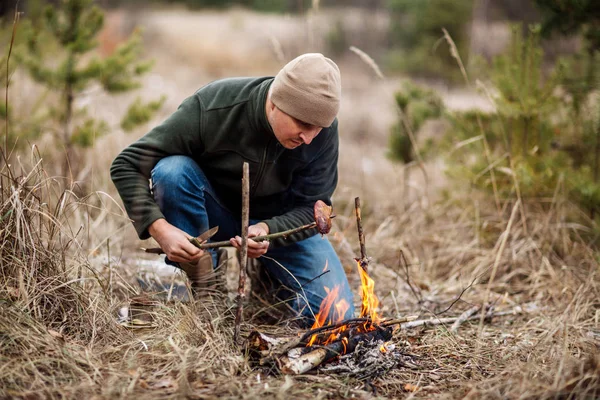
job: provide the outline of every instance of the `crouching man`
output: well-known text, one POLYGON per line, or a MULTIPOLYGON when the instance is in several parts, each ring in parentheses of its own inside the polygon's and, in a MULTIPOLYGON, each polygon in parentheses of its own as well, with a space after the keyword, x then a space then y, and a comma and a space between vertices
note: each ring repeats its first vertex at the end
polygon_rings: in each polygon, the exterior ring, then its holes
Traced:
MULTIPOLYGON (((111 165, 111 176, 141 240, 154 237, 166 254, 167 262, 185 270, 193 288, 199 289, 218 261, 218 252, 200 250, 188 240, 215 226, 220 226, 212 240, 229 240, 238 250, 241 245, 241 183, 243 162, 248 162, 250 167, 250 237, 279 232, 313 222, 313 204, 320 199, 329 205, 337 183, 338 139, 337 117, 341 93, 340 73, 336 63, 320 54, 303 54, 285 65, 275 77, 233 78, 215 81, 203 87, 186 99, 170 117, 120 153, 111 165)), ((268 274, 287 289, 280 294, 310 325, 328 289, 340 286, 338 299, 351 305, 344 316, 351 319, 354 311, 351 291, 343 267, 330 242, 313 229, 269 242, 248 241, 248 258, 258 258, 268 274)))

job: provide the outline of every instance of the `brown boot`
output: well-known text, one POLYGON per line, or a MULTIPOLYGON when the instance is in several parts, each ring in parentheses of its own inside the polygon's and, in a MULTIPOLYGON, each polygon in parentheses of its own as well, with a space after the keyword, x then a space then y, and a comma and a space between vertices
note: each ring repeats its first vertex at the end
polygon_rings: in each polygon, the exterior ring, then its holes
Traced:
POLYGON ((214 279, 213 264, 211 253, 205 252, 197 262, 189 263, 180 263, 179 266, 186 274, 190 282, 192 293, 196 298, 201 297, 206 294, 211 288, 213 282, 210 281, 214 279))
POLYGON ((189 279, 194 297, 198 298, 215 292, 226 293, 227 289, 226 280, 226 275, 228 259, 228 252, 224 249, 217 249, 217 255, 218 259, 216 268, 213 268, 213 264, 211 254, 207 251, 196 263, 180 263, 180 268, 184 270, 189 279))

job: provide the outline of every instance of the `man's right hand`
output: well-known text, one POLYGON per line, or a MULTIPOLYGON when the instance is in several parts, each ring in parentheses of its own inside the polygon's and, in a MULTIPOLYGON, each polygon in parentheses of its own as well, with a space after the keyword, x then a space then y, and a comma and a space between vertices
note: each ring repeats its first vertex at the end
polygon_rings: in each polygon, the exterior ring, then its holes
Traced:
POLYGON ((165 253, 169 260, 176 262, 193 262, 198 261, 204 252, 203 250, 199 249, 189 242, 191 236, 178 228, 170 224, 164 219, 158 219, 151 224, 148 229, 150 234, 158 243, 161 248, 165 253))

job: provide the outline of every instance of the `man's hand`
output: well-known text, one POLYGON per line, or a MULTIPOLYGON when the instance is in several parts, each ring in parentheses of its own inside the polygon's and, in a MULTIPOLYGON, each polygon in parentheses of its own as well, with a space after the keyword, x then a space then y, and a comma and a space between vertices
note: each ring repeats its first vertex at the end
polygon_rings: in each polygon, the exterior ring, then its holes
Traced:
POLYGON ((193 262, 198 261, 204 252, 203 250, 199 249, 189 242, 190 235, 170 224, 164 219, 158 219, 150 225, 148 229, 150 234, 157 242, 170 260, 176 262, 193 262))
MULTIPOLYGON (((268 241, 257 242, 253 240, 249 239, 248 242, 248 251, 247 256, 250 258, 257 258, 263 255, 267 252, 269 245, 268 241)), ((269 230, 268 225, 262 222, 248 227, 248 234, 249 238, 253 237, 266 235, 269 234, 269 230)), ((230 239, 230 242, 236 249, 241 250, 242 239, 240 236, 236 236, 230 239)))

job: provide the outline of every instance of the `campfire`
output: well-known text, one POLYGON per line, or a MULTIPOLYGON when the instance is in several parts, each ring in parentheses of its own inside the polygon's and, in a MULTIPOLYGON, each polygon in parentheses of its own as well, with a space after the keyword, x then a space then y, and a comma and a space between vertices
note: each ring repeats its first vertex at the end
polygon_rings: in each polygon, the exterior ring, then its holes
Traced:
POLYGON ((302 374, 317 366, 339 358, 344 355, 353 352, 360 343, 374 343, 377 348, 385 349, 382 343, 391 339, 392 331, 390 327, 384 327, 379 324, 382 320, 377 313, 377 309, 379 302, 374 292, 374 281, 370 277, 359 261, 356 262, 361 279, 360 291, 362 303, 359 319, 344 320, 344 316, 350 305, 343 299, 338 301, 339 285, 331 289, 325 288, 328 294, 321 304, 319 312, 311 329, 300 338, 299 346, 278 360, 281 371, 288 374, 302 374), (333 315, 333 318, 326 320, 328 315, 333 315))
POLYGON ((356 260, 361 283, 360 289, 361 309, 359 317, 354 319, 344 320, 344 316, 350 306, 344 299, 338 300, 340 289, 339 285, 332 288, 325 287, 326 295, 320 306, 319 312, 315 316, 315 322, 308 331, 297 338, 289 339, 281 339, 273 338, 256 331, 251 333, 248 340, 248 349, 250 353, 259 356, 261 364, 275 364, 284 374, 303 374, 318 366, 323 365, 334 360, 340 360, 342 356, 354 352, 358 346, 375 348, 379 352, 383 353, 388 352, 384 344, 392 338, 392 326, 384 326, 384 321, 377 312, 379 301, 375 293, 375 281, 367 274, 368 260, 365 253, 364 240, 360 218, 360 202, 356 198, 357 222, 359 226, 359 238, 361 245, 361 258, 356 260))

